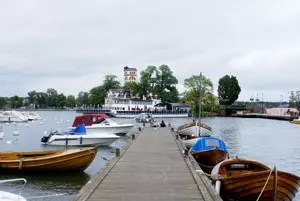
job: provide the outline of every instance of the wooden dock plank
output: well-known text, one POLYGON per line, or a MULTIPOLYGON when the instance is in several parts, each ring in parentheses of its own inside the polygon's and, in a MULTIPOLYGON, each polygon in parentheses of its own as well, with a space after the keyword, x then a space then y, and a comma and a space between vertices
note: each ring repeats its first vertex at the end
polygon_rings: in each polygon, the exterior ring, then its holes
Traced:
POLYGON ((125 153, 120 160, 118 160, 101 182, 97 186, 95 190, 90 194, 86 200, 93 201, 113 201, 118 200, 129 201, 154 201, 158 200, 165 201, 193 201, 212 200, 212 197, 206 199, 201 192, 201 188, 205 188, 205 186, 200 188, 194 177, 194 173, 192 173, 181 153, 181 152, 169 128, 145 128, 125 153))

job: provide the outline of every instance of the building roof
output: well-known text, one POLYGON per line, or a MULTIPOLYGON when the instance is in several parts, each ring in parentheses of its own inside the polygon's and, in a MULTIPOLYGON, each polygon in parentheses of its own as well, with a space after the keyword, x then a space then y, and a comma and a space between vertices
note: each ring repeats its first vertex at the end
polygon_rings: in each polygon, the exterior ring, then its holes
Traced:
POLYGON ((127 66, 125 66, 124 69, 124 71, 130 71, 128 70, 133 71, 131 70, 136 71, 138 70, 135 68, 131 68, 127 66))
POLYGON ((184 103, 159 103, 154 106, 156 106, 160 107, 158 106, 162 107, 164 106, 179 107, 190 107, 188 104, 184 103))

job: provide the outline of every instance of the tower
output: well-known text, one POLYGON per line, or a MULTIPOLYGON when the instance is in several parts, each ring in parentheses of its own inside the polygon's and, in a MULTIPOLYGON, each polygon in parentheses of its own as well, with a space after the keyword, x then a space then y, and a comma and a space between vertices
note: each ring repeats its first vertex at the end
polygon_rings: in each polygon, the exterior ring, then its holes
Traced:
POLYGON ((135 68, 131 68, 127 66, 125 66, 124 69, 124 76, 125 82, 129 82, 131 81, 136 82, 137 80, 137 69, 135 68))

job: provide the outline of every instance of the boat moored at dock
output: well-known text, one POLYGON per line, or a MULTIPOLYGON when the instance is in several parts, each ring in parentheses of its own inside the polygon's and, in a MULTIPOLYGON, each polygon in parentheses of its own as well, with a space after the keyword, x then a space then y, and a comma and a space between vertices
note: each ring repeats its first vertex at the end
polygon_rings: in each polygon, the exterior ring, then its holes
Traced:
POLYGON ((94 146, 96 147, 79 149, 59 150, 40 151, 30 152, 4 152, 0 153, 0 172, 35 172, 46 171, 50 172, 65 171, 82 171, 86 169, 91 163, 94 159, 98 150, 98 146, 94 146))
POLYGON ((241 159, 231 159, 218 163, 213 169, 211 175, 218 185, 217 189, 220 190, 220 194, 223 199, 230 199, 242 201, 263 200, 275 200, 275 196, 277 201, 291 201, 295 196, 297 192, 300 185, 300 177, 293 174, 281 171, 275 169, 277 168, 272 169, 265 165, 258 162, 249 160, 241 159))

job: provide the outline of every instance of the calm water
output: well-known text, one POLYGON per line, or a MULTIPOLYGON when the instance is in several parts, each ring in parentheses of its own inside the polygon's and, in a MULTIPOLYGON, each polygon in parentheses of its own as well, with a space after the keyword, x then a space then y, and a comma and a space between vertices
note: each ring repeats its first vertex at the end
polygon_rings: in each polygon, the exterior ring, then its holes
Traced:
MULTIPOLYGON (((213 127, 213 136, 221 138, 226 144, 231 157, 235 157, 237 155, 241 158, 245 158, 259 161, 271 167, 276 165, 278 169, 300 175, 300 125, 295 125, 285 121, 258 119, 232 118, 204 118, 202 121, 213 127)), ((58 193, 64 193, 63 196, 49 198, 29 199, 27 200, 62 200, 60 201, 70 200, 72 195, 76 194, 80 189, 89 179, 93 175, 101 170, 108 160, 114 157, 114 148, 108 147, 99 150, 95 159, 89 168, 82 173, 64 174, 26 174, 0 175, 0 179, 23 177, 27 179, 28 183, 22 195, 27 198, 37 196, 52 195, 58 193)), ((55 147, 45 147, 40 144, 40 139, 44 134, 44 132, 56 129, 64 130, 71 125, 76 114, 75 112, 40 112, 39 114, 46 120, 14 125, 4 125, 5 139, 0 141, 0 151, 28 151, 52 149, 55 147), (17 137, 13 136, 13 132, 17 127, 21 135, 17 137)), ((187 122, 192 122, 190 118, 170 118, 164 120, 168 123, 172 123, 173 126, 178 126, 187 122)), ((17 184, 1 184, 0 189, 16 193, 21 185, 17 184)), ((113 143, 112 147, 122 147, 129 139, 125 137, 113 143)), ((134 119, 119 119, 115 119, 115 121, 125 123, 131 123, 134 119)), ((300 201, 300 195, 297 195, 296 200, 300 201)), ((136 131, 135 127, 132 132, 136 131)))

